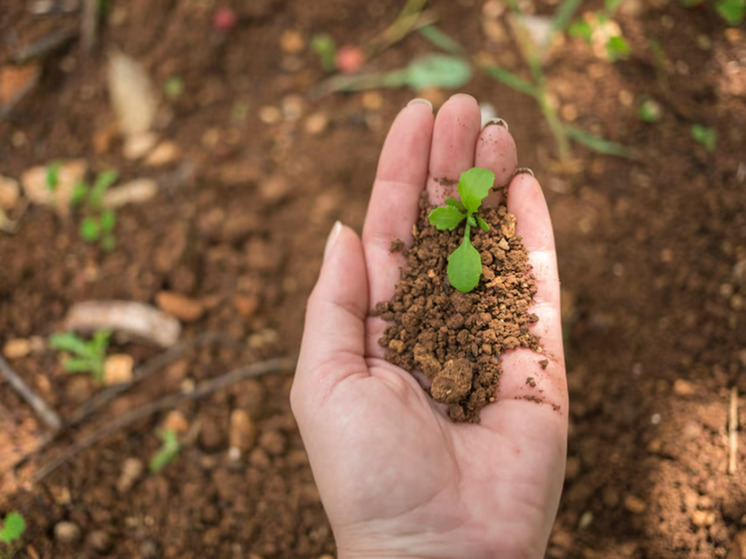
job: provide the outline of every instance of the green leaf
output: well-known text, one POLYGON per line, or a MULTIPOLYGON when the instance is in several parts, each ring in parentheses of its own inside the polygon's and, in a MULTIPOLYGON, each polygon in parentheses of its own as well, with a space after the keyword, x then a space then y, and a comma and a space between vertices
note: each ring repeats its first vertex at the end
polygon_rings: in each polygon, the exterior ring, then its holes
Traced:
POLYGON ((614 14, 621 4, 623 0, 604 0, 604 8, 607 14, 612 15, 614 14))
POLYGON ((95 371, 95 365, 91 359, 84 357, 70 357, 64 360, 63 365, 64 370, 69 373, 87 373, 95 371))
POLYGON ((84 201, 88 194, 89 188, 87 184, 82 181, 78 181, 75 185, 72 192, 70 201, 71 205, 76 206, 80 205, 84 201))
POLYGON ((746 16, 746 0, 719 0, 716 5, 716 10, 721 17, 730 25, 740 25, 746 16))
POLYGON ((405 84, 417 91, 431 87, 447 89, 457 89, 468 83, 472 76, 470 65, 464 59, 454 56, 439 54, 432 54, 416 59, 406 67, 405 84))
POLYGON ((476 215, 476 219, 477 223, 482 230, 486 232, 489 231, 490 227, 489 226, 481 217, 477 216, 476 215))
POLYGON ((477 223, 473 215, 468 215, 467 218, 467 223, 472 227, 476 227, 477 225, 477 223))
POLYGON ((55 161, 48 166, 46 170, 46 184, 48 189, 53 192, 57 189, 59 182, 59 173, 61 166, 61 161, 55 161))
POLYGON ((711 153, 715 151, 717 138, 717 133, 715 129, 698 124, 694 124, 691 128, 691 134, 693 139, 705 147, 707 151, 711 153))
POLYGON ((447 274, 451 285, 459 291, 464 293, 472 291, 478 283, 481 276, 482 268, 480 254, 472 245, 469 239, 465 237, 461 244, 448 258, 447 274))
POLYGON ((105 353, 109 343, 111 332, 107 330, 99 330, 94 333, 92 338, 89 343, 89 346, 94 354, 101 355, 105 353))
POLYGON ((116 222, 116 215, 114 211, 110 209, 107 209, 101 212, 100 219, 100 224, 102 232, 108 233, 112 232, 115 226, 116 222))
POLYGON ((587 43, 590 43, 592 38, 593 33, 593 29, 590 23, 584 20, 578 20, 569 26, 568 32, 570 36, 575 38, 579 38, 583 40, 587 43))
POLYGON ((98 175, 90 193, 90 202, 95 207, 99 207, 102 201, 103 195, 107 189, 115 183, 118 177, 118 172, 115 170, 108 170, 98 175))
POLYGON ((323 69, 327 72, 333 72, 335 69, 335 59, 337 47, 336 43, 330 35, 324 33, 322 34, 317 34, 312 37, 310 44, 312 49, 319 56, 323 69))
POLYGON ((641 121, 648 123, 652 123, 656 122, 660 119, 661 113, 660 105, 655 101, 653 99, 645 98, 640 103, 638 107, 638 116, 641 121))
POLYGON ((516 90, 534 97, 537 97, 538 91, 536 87, 520 77, 503 68, 493 66, 483 68, 485 72, 494 79, 516 90))
POLYGON ((624 37, 620 36, 613 36, 608 39, 606 46, 609 58, 612 62, 621 59, 627 58, 631 51, 629 45, 624 37))
POLYGON ((479 208, 483 199, 485 198, 494 184, 494 173, 490 170, 475 167, 462 173, 459 180, 457 188, 463 204, 469 213, 475 213, 479 208))
POLYGON ((569 24, 575 12, 579 6, 582 0, 564 0, 560 6, 557 9, 553 18, 551 26, 552 33, 564 31, 569 24))
POLYGON ((600 138, 581 129, 566 124, 563 128, 570 138, 601 154, 610 155, 631 159, 633 156, 632 151, 627 147, 608 140, 600 138))
POLYGON ((438 28, 433 25, 428 25, 418 30, 420 34, 433 44, 446 52, 456 55, 464 54, 465 48, 438 28))
POLYGON ((447 205, 453 207, 461 211, 465 211, 465 208, 463 204, 458 200, 454 198, 450 197, 445 199, 446 206, 447 205))
POLYGON ((163 87, 164 94, 168 97, 173 98, 177 98, 183 93, 184 89, 184 83, 181 77, 177 75, 173 75, 175 76, 171 76, 164 82, 163 87))
POLYGON ((443 207, 434 208, 428 216, 430 223, 440 230, 454 230, 463 220, 467 216, 456 208, 451 206, 447 206, 443 207))
POLYGON ((102 238, 100 243, 101 247, 105 252, 109 252, 113 251, 116 247, 116 240, 114 236, 109 233, 102 238))
POLYGON ((26 529, 26 523, 24 518, 19 512, 9 512, 3 520, 3 526, 0 532, 0 542, 9 545, 20 539, 26 529))
POLYGON ((52 334, 49 338, 49 343, 55 350, 68 352, 78 356, 87 357, 91 357, 92 354, 88 343, 73 332, 60 332, 52 334))
POLYGON ((101 229, 97 220, 92 217, 85 217, 81 223, 79 231, 80 237, 87 242, 95 242, 99 240, 101 233, 101 229))
POLYGON ((178 455, 180 449, 180 445, 175 431, 171 429, 167 429, 162 434, 162 445, 149 463, 149 468, 151 472, 156 473, 160 471, 167 465, 173 462, 178 455))

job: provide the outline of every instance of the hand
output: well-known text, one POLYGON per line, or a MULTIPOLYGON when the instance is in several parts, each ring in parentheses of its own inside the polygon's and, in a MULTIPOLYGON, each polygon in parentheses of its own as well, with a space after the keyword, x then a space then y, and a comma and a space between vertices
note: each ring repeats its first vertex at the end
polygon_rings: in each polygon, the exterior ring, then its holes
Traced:
POLYGON ((456 94, 434 116, 428 103, 412 102, 397 115, 383 148, 361 240, 352 230, 337 223, 328 239, 319 280, 308 302, 305 328, 291 401, 320 494, 337 542, 339 557, 542 558, 559 502, 565 467, 568 405, 561 334, 558 274, 550 216, 538 182, 529 174, 516 174, 516 146, 506 127, 492 124, 480 131, 480 112, 473 97, 456 94), (503 355, 503 375, 495 402, 482 410, 480 424, 454 424, 408 372, 385 362, 383 350, 377 343, 386 324, 368 313, 377 302, 391 299, 404 258, 388 251, 392 240, 401 239, 410 245, 412 224, 417 220, 419 196, 425 188, 433 204, 451 193, 435 179, 455 179, 472 165, 494 170, 497 184, 509 183, 508 208, 517 218, 517 231, 529 252, 539 290, 531 311, 540 317, 533 331, 539 335, 549 365, 543 370, 538 362, 543 358, 524 348, 503 355), (545 404, 525 400, 525 396, 536 393, 545 404), (525 384, 529 375, 537 381, 534 389, 525 384))

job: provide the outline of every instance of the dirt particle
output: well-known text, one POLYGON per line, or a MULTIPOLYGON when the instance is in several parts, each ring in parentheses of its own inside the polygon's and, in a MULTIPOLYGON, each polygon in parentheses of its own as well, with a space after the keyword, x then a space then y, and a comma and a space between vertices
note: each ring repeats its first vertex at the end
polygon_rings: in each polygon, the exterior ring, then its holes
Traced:
POLYGON ((201 302, 197 300, 178 293, 166 291, 161 291, 156 296, 156 304, 162 310, 185 322, 192 322, 198 320, 204 312, 204 308, 201 302))
POLYGON ((544 360, 539 361, 539 365, 540 365, 542 369, 546 369, 549 363, 549 361, 548 359, 544 359, 544 360))
POLYGON ((86 545, 96 552, 105 554, 111 549, 112 541, 110 535, 106 532, 102 530, 95 530, 90 532, 86 538, 86 545))
POLYGON ((81 536, 81 531, 77 524, 67 521, 58 522, 54 527, 54 531, 55 539, 61 543, 68 544, 77 542, 81 536))
POLYGON ((404 242, 400 239, 395 239, 391 241, 389 248, 389 252, 392 253, 398 253, 402 251, 404 247, 404 242))
POLYGON ((626 509, 630 512, 634 514, 642 514, 647 509, 647 505, 644 500, 637 496, 633 495, 627 495, 624 500, 624 505, 626 509))
POLYGON ((536 383, 534 378, 532 377, 527 377, 525 383, 527 385, 533 388, 534 387, 536 387, 536 383))
POLYGON ((448 361, 439 374, 437 374, 433 380, 431 391, 433 398, 438 401, 450 404, 454 404, 464 399, 469 393, 472 387, 473 369, 473 364, 468 360, 462 358, 448 361))

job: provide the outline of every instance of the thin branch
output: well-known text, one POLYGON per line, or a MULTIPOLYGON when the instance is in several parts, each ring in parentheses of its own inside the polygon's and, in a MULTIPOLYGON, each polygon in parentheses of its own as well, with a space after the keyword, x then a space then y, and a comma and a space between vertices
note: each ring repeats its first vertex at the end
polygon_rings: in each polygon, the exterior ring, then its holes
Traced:
POLYGON ((55 432, 59 430, 62 424, 59 416, 44 400, 29 388, 1 355, 0 358, 0 376, 4 377, 20 396, 29 404, 44 423, 55 432))
POLYGON ((729 410, 728 441, 729 439, 729 454, 728 473, 733 476, 736 472, 737 466, 737 454, 738 440, 737 436, 738 424, 738 390, 736 386, 732 386, 729 410))
POLYGON ((41 467, 35 475, 35 481, 40 481, 77 454, 95 444, 110 435, 138 421, 154 414, 177 406, 185 401, 199 399, 243 380, 267 374, 292 371, 295 366, 295 358, 284 357, 273 359, 242 367, 234 370, 214 379, 200 383, 193 392, 187 394, 179 393, 168 395, 161 399, 144 406, 134 409, 96 431, 89 436, 69 447, 58 456, 41 467))

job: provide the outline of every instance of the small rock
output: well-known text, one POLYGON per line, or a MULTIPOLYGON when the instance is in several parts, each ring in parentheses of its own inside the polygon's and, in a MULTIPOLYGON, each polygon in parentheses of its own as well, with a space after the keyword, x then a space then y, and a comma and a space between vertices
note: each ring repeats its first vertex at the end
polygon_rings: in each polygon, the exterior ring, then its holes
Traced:
POLYGON ((229 442, 231 449, 236 449, 242 453, 248 451, 253 445, 256 439, 257 431, 255 424, 247 412, 241 409, 236 409, 232 411, 230 418, 230 425, 229 442))
POLYGON ((126 138, 123 145, 123 154, 125 158, 132 161, 141 159, 152 152, 159 140, 158 135, 152 132, 142 132, 126 138))
POLYGON ((291 190, 287 180, 282 175, 274 175, 261 182, 259 188, 261 194, 264 199, 269 202, 278 202, 287 196, 291 190))
POLYGON ((640 498, 634 495, 627 495, 624 500, 624 504, 626 509, 634 514, 641 514, 646 510, 647 506, 645 502, 640 498))
POLYGON ((125 137, 134 136, 147 132, 151 127, 155 118, 157 109, 157 100, 151 80, 141 63, 118 51, 114 51, 109 55, 108 74, 108 86, 111 102, 120 130, 125 137))
POLYGON ((75 185, 84 180, 87 169, 87 162, 81 158, 59 162, 59 169, 57 173, 57 185, 52 189, 48 183, 48 166, 36 166, 25 171, 21 176, 21 184, 25 195, 31 202, 41 205, 53 206, 56 212, 63 217, 68 217, 70 210, 70 201, 75 185))
POLYGON ((116 209, 131 204, 142 204, 152 199, 158 193, 158 184, 154 179, 148 178, 138 178, 116 187, 110 188, 105 192, 102 200, 105 207, 116 209))
POLYGON ((263 433, 260 438, 259 441, 260 446, 270 455, 279 455, 284 452, 286 445, 286 438, 278 431, 274 430, 270 430, 263 433))
POLYGON ((267 328, 253 334, 248 338, 248 344, 251 349, 258 350, 265 348, 277 342, 279 338, 277 331, 269 328, 267 328))
POLYGON ((181 155, 181 149, 176 143, 167 140, 160 143, 148 156, 144 162, 146 166, 153 166, 153 167, 169 165, 177 161, 181 155))
POLYGON ((26 339, 18 338, 14 339, 8 340, 3 347, 2 353, 7 359, 12 360, 22 358, 30 354, 32 349, 30 340, 26 339))
POLYGON ((0 175, 0 210, 11 210, 14 208, 20 197, 20 190, 18 181, 12 178, 0 175))
POLYGON ((97 552, 102 553, 108 552, 111 548, 112 541, 108 533, 102 530, 97 530, 90 532, 86 538, 86 544, 91 548, 97 552))
MULTIPOLYGON (((501 229, 503 236, 507 239, 511 239, 515 235, 516 225, 517 220, 514 214, 510 213, 507 213, 501 225, 501 229)), ((509 246, 503 246, 501 243, 499 246, 504 250, 508 250, 509 246)))
POLYGON ((676 379, 673 386, 673 390, 676 395, 683 396, 690 396, 696 393, 696 389, 694 384, 686 380, 682 379, 676 379))
POLYGON ((282 101, 282 114, 284 119, 288 121, 296 121, 301 118, 306 107, 306 103, 303 96, 295 94, 285 96, 282 101))
POLYGON ((250 295, 238 294, 234 296, 234 304, 239 314, 245 318, 250 318, 255 314, 259 306, 259 302, 257 298, 250 295))
POLYGON ((80 538, 81 534, 80 528, 72 522, 66 521, 58 522, 54 527, 54 531, 55 539, 61 543, 69 544, 77 542, 80 538))
POLYGON ((168 313, 185 322, 192 322, 198 320, 204 313, 204 305, 199 301, 177 293, 166 291, 161 291, 156 296, 156 303, 159 308, 168 313))
POLYGON ((300 32, 293 30, 285 30, 280 37, 280 44, 281 48, 285 53, 292 54, 296 54, 302 51, 305 47, 305 42, 300 32))
POLYGON ((364 93, 361 100, 363 108, 370 111, 377 111, 382 107, 383 103, 383 96, 377 91, 369 91, 364 93))
POLYGON ((143 559, 157 559, 159 555, 159 548, 157 543, 153 540, 148 539, 140 544, 140 554, 143 559))
POLYGON ((112 354, 106 358, 104 366, 104 384, 109 385, 128 383, 132 382, 133 374, 134 360, 132 356, 127 354, 112 354))
POLYGON ((506 251, 510 249, 509 243, 507 242, 505 238, 501 238, 499 242, 498 243, 498 247, 506 251))
POLYGON ((403 341, 395 339, 389 340, 388 347, 389 349, 399 354, 401 354, 406 348, 406 347, 403 341))
POLYGON ((316 136, 322 133, 327 129, 329 122, 329 118, 324 113, 318 112, 308 116, 305 122, 304 128, 307 133, 312 136, 316 136))
POLYGON ((259 117, 262 122, 266 124, 275 124, 279 123, 282 119, 282 113, 277 107, 273 106, 265 106, 260 108, 259 113, 259 117))
POLYGON ((136 458, 132 457, 127 459, 123 462, 122 471, 116 485, 118 491, 123 494, 128 492, 137 481, 139 480, 143 473, 145 468, 143 462, 136 458))
POLYGON ((171 430, 179 434, 182 434, 187 432, 189 428, 189 422, 181 411, 177 410, 171 410, 166 416, 163 423, 163 430, 171 430))

